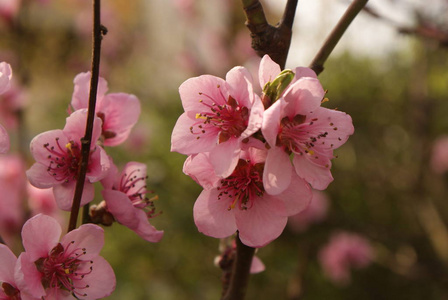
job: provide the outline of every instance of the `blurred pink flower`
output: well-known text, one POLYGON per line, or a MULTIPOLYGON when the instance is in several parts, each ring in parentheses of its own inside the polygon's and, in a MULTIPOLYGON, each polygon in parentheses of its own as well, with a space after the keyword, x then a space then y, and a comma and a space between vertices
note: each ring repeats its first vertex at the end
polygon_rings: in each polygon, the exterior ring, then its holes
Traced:
MULTIPOLYGON (((4 62, 0 62, 0 94, 2 94, 9 89, 12 78, 12 71, 11 67, 8 63, 4 62)), ((1 0, 0 3, 2 3, 1 0)))
POLYGON ((355 268, 359 269, 369 265, 373 258, 373 250, 367 240, 359 235, 345 232, 341 232, 339 233, 333 234, 329 242, 319 253, 319 260, 324 271, 328 278, 337 284, 348 284, 350 281, 350 269, 355 268))
POLYGON ((119 175, 117 168, 112 164, 111 170, 106 178, 102 182, 104 188, 102 192, 103 197, 106 203, 106 208, 114 217, 117 221, 134 231, 144 239, 150 242, 159 242, 163 236, 163 231, 159 231, 149 223, 148 218, 153 217, 155 209, 152 200, 147 197, 146 181, 147 177, 146 172, 146 165, 141 163, 133 162, 128 162, 122 171, 119 175))
POLYGON ((36 300, 40 299, 29 295, 26 295, 23 291, 21 292, 17 286, 16 281, 14 276, 17 259, 10 249, 4 244, 0 244, 0 284, 1 282, 0 291, 0 299, 9 300, 21 300, 19 299, 28 300, 36 300))
POLYGON ((12 22, 12 19, 15 17, 19 10, 21 4, 21 0, 0 0, 0 18, 4 19, 7 23, 12 22))
MULTIPOLYGON (((124 142, 128 137, 132 128, 136 123, 139 117, 141 109, 139 101, 137 97, 131 94, 117 93, 106 94, 108 88, 106 80, 101 77, 99 79, 96 106, 96 114, 102 121, 102 130, 101 134, 104 141, 104 146, 115 146, 124 142)), ((88 107, 91 72, 77 74, 74 80, 74 90, 72 98, 71 105, 75 111, 80 109, 84 109, 88 107)))
POLYGON ((248 71, 242 67, 235 67, 227 73, 226 80, 210 75, 204 75, 189 79, 180 86, 179 91, 185 112, 180 116, 173 130, 171 142, 171 150, 188 155, 204 152, 210 152, 210 159, 215 171, 219 176, 226 177, 232 173, 238 162, 243 140, 247 138, 260 129, 264 110, 260 99, 252 90, 252 79, 248 71))
POLYGON ((51 189, 39 189, 28 183, 27 187, 28 197, 28 204, 32 215, 43 214, 50 216, 57 220, 61 225, 65 223, 65 219, 61 211, 57 206, 55 198, 53 193, 51 189))
POLYGON ((22 87, 18 86, 16 82, 12 79, 9 89, 0 96, 0 116, 5 125, 9 129, 13 129, 17 127, 18 123, 18 112, 24 108, 26 101, 27 93, 22 87))
MULTIPOLYGON (((293 167, 298 175, 312 185, 314 189, 321 190, 325 189, 333 179, 330 169, 333 156, 333 150, 345 143, 354 130, 351 118, 348 114, 335 110, 319 107, 326 93, 312 70, 305 68, 296 68, 295 73, 295 78, 282 95, 282 97, 266 110, 263 119, 262 132, 264 137, 271 148, 268 153, 264 175, 265 188, 268 193, 275 194, 281 193, 285 188, 289 186, 293 167), (290 153, 294 154, 292 166, 291 164, 290 153)), ((280 67, 266 56, 262 60, 260 67, 260 81, 262 87, 280 73, 280 67)))
POLYGON ((22 231, 22 240, 25 251, 19 256, 16 268, 16 283, 20 290, 28 293, 37 298, 52 299, 99 299, 110 295, 115 288, 115 276, 113 270, 107 261, 98 255, 104 244, 104 232, 101 227, 91 224, 82 225, 78 228, 69 232, 60 240, 62 229, 56 220, 48 216, 39 214, 25 222, 22 231))
POLYGON ((434 172, 440 174, 445 173, 448 169, 448 136, 441 136, 435 141, 432 149, 432 153, 431 157, 430 164, 431 167, 434 172))
MULTIPOLYGON (((72 205, 73 196, 77 178, 81 156, 81 138, 84 136, 87 116, 87 110, 78 110, 69 116, 63 130, 53 130, 42 133, 32 139, 30 146, 31 152, 36 162, 26 173, 31 184, 38 188, 48 188, 53 187, 54 195, 59 208, 63 210, 70 210, 72 205)), ((96 182, 102 179, 106 176, 110 166, 109 158, 104 150, 96 144, 101 132, 101 120, 96 117, 94 124, 88 169, 81 202, 82 206, 93 200, 94 194, 94 189, 91 183, 96 182)))
POLYGON ((310 225, 316 223, 320 222, 326 217, 328 209, 329 201, 327 195, 323 192, 315 190, 312 190, 312 197, 311 201, 309 205, 306 209, 299 213, 289 218, 288 223, 289 228, 294 231, 299 233, 307 230, 310 225))
POLYGON ((294 175, 290 185, 285 191, 275 197, 266 193, 263 187, 262 176, 266 151, 250 147, 248 151, 243 151, 234 172, 228 178, 220 178, 215 175, 210 163, 204 163, 207 158, 208 153, 201 153, 191 158, 184 166, 184 172, 192 177, 202 185, 204 189, 197 199, 193 209, 195 223, 201 233, 217 238, 222 238, 230 236, 238 230, 241 241, 246 245, 252 247, 262 247, 278 237, 286 225, 288 216, 298 213, 308 206, 311 196, 311 192, 308 184, 297 176, 294 175))

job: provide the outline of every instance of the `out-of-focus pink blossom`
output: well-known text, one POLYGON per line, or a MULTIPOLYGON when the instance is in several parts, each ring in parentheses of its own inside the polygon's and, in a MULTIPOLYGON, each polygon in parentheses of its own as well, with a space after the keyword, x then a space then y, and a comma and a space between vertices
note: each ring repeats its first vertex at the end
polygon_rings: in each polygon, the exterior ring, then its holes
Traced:
POLYGON ((348 284, 350 281, 350 270, 353 268, 357 269, 365 267, 369 265, 373 258, 373 250, 367 240, 359 235, 345 232, 342 232, 333 234, 329 242, 319 253, 319 261, 327 277, 337 284, 348 284))
POLYGON ((9 89, 11 83, 12 77, 12 71, 11 67, 8 63, 4 62, 0 62, 0 94, 2 94, 9 89))
POLYGON ((434 142, 430 164, 433 171, 439 174, 445 173, 448 169, 448 136, 441 136, 434 142))
POLYGON ((26 181, 25 172, 25 162, 17 155, 6 155, 4 156, 0 156, 0 189, 1 193, 0 198, 0 232, 3 238, 9 238, 9 235, 17 233, 23 223, 23 214, 22 201, 25 197, 25 193, 24 189, 26 181))
POLYGON ((7 23, 12 22, 12 20, 17 14, 19 10, 21 4, 21 0, 0 0, 0 18, 4 19, 7 23))
MULTIPOLYGON (((53 130, 42 133, 35 137, 31 142, 30 146, 31 152, 36 162, 26 173, 31 184, 38 188, 48 188, 53 187, 53 192, 59 208, 63 210, 70 210, 71 207, 78 174, 81 155, 81 138, 84 136, 87 116, 87 110, 83 109, 76 111, 67 118, 66 124, 63 130, 53 130)), ((101 147, 96 145, 98 139, 101 133, 101 118, 95 118, 91 146, 89 164, 87 170, 83 193, 81 201, 81 206, 93 200, 94 194, 94 189, 92 183, 99 181, 106 176, 110 166, 109 158, 106 153, 101 147)))
POLYGON ((264 109, 260 99, 253 91, 251 75, 244 67, 235 67, 227 73, 226 80, 210 75, 204 75, 189 79, 182 84, 179 89, 183 107, 185 111, 179 118, 173 130, 171 142, 171 150, 188 155, 204 152, 210 152, 210 160, 218 176, 227 177, 232 173, 238 163, 242 142, 260 129, 264 109))
MULTIPOLYGON (((101 135, 104 140, 104 146, 115 146, 121 144, 127 139, 132 128, 136 123, 140 114, 140 103, 137 97, 131 94, 117 93, 106 94, 108 89, 106 79, 99 77, 96 107, 96 115, 103 121, 101 135)), ((80 109, 84 109, 88 107, 91 72, 77 74, 74 80, 74 92, 72 98, 71 105, 75 111, 80 109)))
POLYGON ((35 187, 30 184, 27 185, 28 199, 28 204, 32 215, 43 214, 53 217, 55 219, 62 225, 65 223, 65 219, 61 213, 61 211, 57 206, 55 198, 53 193, 51 189, 40 189, 35 187))
POLYGON ((17 127, 18 123, 18 112, 23 109, 26 103, 27 94, 25 90, 19 86, 13 79, 10 84, 10 88, 1 95, 0 96, 0 117, 6 128, 13 129, 17 127))
MULTIPOLYGON (((262 133, 270 147, 266 161, 264 180, 265 187, 268 193, 277 194, 281 192, 289 185, 291 176, 294 168, 295 173, 312 185, 313 189, 324 190, 333 179, 330 169, 333 156, 333 150, 345 143, 354 130, 351 118, 348 114, 342 112, 321 107, 321 103, 325 96, 325 92, 313 71, 307 68, 296 68, 294 79, 287 89, 281 94, 281 98, 266 110, 263 118, 262 133), (294 154, 292 166, 290 159, 290 153, 294 154)), ((262 86, 271 81, 280 73, 280 67, 267 56, 262 59, 260 66, 260 82, 262 86)))
POLYGON ((22 230, 22 240, 25 252, 20 255, 16 266, 15 279, 19 289, 35 297, 45 299, 84 299, 88 300, 99 299, 110 295, 115 288, 116 279, 113 270, 107 261, 99 254, 104 244, 104 232, 101 227, 91 224, 85 224, 67 234, 60 239, 62 228, 56 220, 48 216, 40 214, 26 221, 22 230))
POLYGON ((0 244, 0 299, 5 300, 18 300, 22 299, 25 300, 37 300, 40 298, 33 297, 19 290, 16 283, 15 276, 14 276, 17 259, 10 249, 4 244, 0 244))
POLYGON ((312 198, 309 206, 303 211, 289 218, 288 223, 289 228, 294 231, 299 233, 305 231, 312 224, 320 222, 326 217, 329 203, 328 197, 324 192, 313 190, 312 193, 312 198))
POLYGON ((296 175, 293 176, 290 186, 277 196, 273 196, 266 193, 263 187, 262 175, 266 156, 266 151, 250 147, 247 151, 242 151, 236 167, 232 174, 226 178, 216 176, 210 163, 206 163, 209 153, 201 153, 191 158, 184 166, 184 172, 196 180, 205 188, 196 201, 193 211, 195 223, 201 233, 217 238, 222 238, 230 236, 238 230, 241 241, 246 245, 252 247, 262 247, 278 237, 286 225, 288 216, 295 215, 307 207, 311 197, 311 192, 308 184, 296 175))
POLYGON ((102 182, 104 188, 102 192, 103 197, 106 203, 107 209, 114 217, 119 222, 134 231, 144 239, 150 242, 159 242, 163 236, 163 231, 159 231, 149 223, 148 218, 153 217, 155 210, 152 199, 148 199, 147 195, 149 192, 146 187, 146 165, 141 163, 133 162, 128 162, 121 173, 119 175, 117 168, 112 164, 111 170, 106 178, 102 182))

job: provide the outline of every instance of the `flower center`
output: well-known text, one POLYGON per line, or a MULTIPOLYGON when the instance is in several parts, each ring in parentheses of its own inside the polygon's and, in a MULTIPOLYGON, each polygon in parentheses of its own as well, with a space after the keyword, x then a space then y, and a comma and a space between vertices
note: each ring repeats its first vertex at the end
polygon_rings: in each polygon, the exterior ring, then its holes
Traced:
POLYGON ((248 126, 249 112, 248 108, 240 105, 234 98, 229 96, 227 100, 220 90, 221 99, 220 103, 224 102, 226 104, 217 104, 213 98, 203 93, 199 93, 200 95, 209 99, 212 103, 207 103, 202 100, 198 100, 206 107, 204 111, 196 114, 196 119, 202 120, 197 122, 189 128, 191 133, 197 135, 197 139, 199 139, 201 134, 205 134, 208 130, 218 135, 218 142, 221 143, 226 141, 233 137, 239 137, 248 126))
POLYGON ((153 197, 149 198, 146 195, 152 192, 147 190, 146 180, 149 176, 139 176, 141 169, 135 169, 128 174, 124 173, 120 180, 119 186, 118 190, 126 194, 129 198, 133 205, 138 208, 144 210, 148 217, 149 218, 155 217, 155 207, 153 201, 158 199, 157 194, 153 197))
POLYGON ((319 119, 315 118, 309 122, 305 122, 306 116, 302 115, 296 115, 292 120, 288 117, 284 117, 281 121, 280 127, 280 131, 277 137, 277 146, 283 146, 286 152, 301 155, 306 154, 311 155, 315 155, 315 151, 313 149, 318 141, 320 139, 325 138, 328 134, 328 132, 324 132, 314 136, 315 135, 310 134, 310 127, 319 119))
POLYGON ((85 297, 88 295, 79 290, 89 288, 89 285, 79 285, 81 280, 87 275, 91 273, 93 269, 93 261, 81 260, 82 256, 86 254, 86 249, 82 248, 70 249, 70 246, 74 244, 73 240, 67 247, 66 249, 59 243, 51 250, 49 256, 38 259, 35 263, 38 271, 42 273, 42 277, 41 281, 44 288, 57 288, 64 289, 73 293, 76 296, 85 297))
POLYGON ((71 179, 76 181, 80 161, 81 155, 80 147, 73 141, 71 141, 64 146, 60 146, 59 138, 55 138, 56 146, 50 146, 49 142, 43 145, 49 153, 48 157, 47 157, 50 163, 47 169, 48 173, 53 176, 56 180, 61 181, 68 183, 71 179))
POLYGON ((220 192, 218 196, 218 201, 224 196, 228 197, 231 201, 228 210, 233 209, 237 204, 240 209, 244 210, 252 207, 254 202, 257 197, 261 197, 264 193, 263 181, 262 183, 264 165, 263 163, 259 163, 252 165, 249 160, 240 159, 234 172, 228 177, 220 181, 221 185, 218 189, 220 192))
POLYGON ((9 300, 21 300, 20 291, 10 284, 5 282, 3 282, 1 286, 3 290, 7 297, 6 299, 9 300))

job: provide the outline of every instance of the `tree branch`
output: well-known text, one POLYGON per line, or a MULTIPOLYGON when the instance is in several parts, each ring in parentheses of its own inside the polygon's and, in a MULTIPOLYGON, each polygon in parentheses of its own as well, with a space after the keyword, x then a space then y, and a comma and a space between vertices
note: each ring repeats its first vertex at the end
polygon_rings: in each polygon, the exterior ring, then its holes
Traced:
POLYGON ((102 37, 105 32, 104 27, 101 26, 100 15, 100 0, 93 0, 93 30, 92 34, 93 48, 92 52, 91 77, 89 97, 88 116, 87 118, 85 135, 81 140, 81 158, 72 206, 69 223, 68 231, 75 229, 78 217, 80 206, 86 175, 89 158, 95 112, 96 100, 99 77, 99 70, 101 46, 102 37))
POLYGON ((339 41, 342 36, 345 32, 353 20, 364 7, 367 4, 368 0, 354 0, 333 30, 327 38, 323 45, 311 63, 310 68, 314 70, 318 76, 324 69, 323 65, 339 41))
POLYGON ((253 257, 255 253, 255 248, 249 247, 243 244, 240 239, 237 233, 236 242, 236 257, 233 265, 233 269, 230 283, 229 288, 226 294, 221 300, 243 300, 246 293, 250 275, 250 270, 252 262, 253 257))

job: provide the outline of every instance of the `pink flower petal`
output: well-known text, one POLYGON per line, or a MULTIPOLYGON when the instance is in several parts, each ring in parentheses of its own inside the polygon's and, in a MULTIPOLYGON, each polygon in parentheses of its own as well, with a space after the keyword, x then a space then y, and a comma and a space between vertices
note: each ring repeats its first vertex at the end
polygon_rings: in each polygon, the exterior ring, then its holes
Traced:
POLYGON ((0 244, 0 282, 6 282, 12 285, 15 285, 14 274, 14 269, 17 259, 15 255, 12 252, 6 245, 2 244, 0 244))
POLYGON ((87 179, 91 182, 97 182, 104 178, 108 173, 110 166, 110 160, 107 154, 104 149, 98 146, 91 152, 89 163, 88 171, 86 175, 87 179))
MULTIPOLYGON (((74 92, 73 92, 71 104, 75 110, 83 109, 88 107, 90 87, 91 73, 89 72, 85 72, 77 75, 74 80, 74 92)), ((108 89, 106 80, 101 77, 99 79, 97 93, 97 108, 101 103, 101 99, 106 93, 108 89)))
POLYGON ((201 102, 211 105, 215 102, 217 106, 225 104, 229 96, 226 83, 223 79, 209 75, 202 75, 202 76, 191 78, 186 81, 179 87, 179 91, 183 107, 186 112, 191 111, 204 111, 204 106, 201 102))
MULTIPOLYGON (((54 186, 53 189, 54 196, 58 206, 61 210, 70 211, 72 206, 76 182, 72 181, 68 183, 59 184, 54 186)), ((81 206, 86 204, 93 200, 94 196, 94 188, 92 184, 87 181, 84 184, 83 194, 81 200, 81 206)))
POLYGON ((228 210, 231 200, 224 195, 219 200, 218 198, 220 193, 216 188, 211 190, 206 190, 202 191, 195 203, 193 209, 194 221, 199 231, 206 235, 217 238, 222 238, 227 237, 235 233, 237 229, 235 221, 234 210, 228 210))
POLYGON ((155 243, 155 242, 159 242, 162 238, 165 232, 157 230, 154 226, 152 226, 149 222, 148 217, 144 211, 140 209, 136 209, 136 218, 139 220, 138 225, 135 229, 131 228, 130 229, 135 231, 138 235, 147 241, 155 243))
MULTIPOLYGON (((66 124, 63 130, 65 135, 72 141, 80 145, 80 140, 84 137, 86 128, 87 116, 87 109, 81 109, 72 113, 66 120, 66 124)), ((92 148, 96 147, 96 141, 100 138, 101 132, 102 122, 100 118, 96 117, 94 119, 91 147, 92 148)))
POLYGON ((43 145, 48 144, 49 148, 53 147, 57 150, 61 146, 65 151, 64 147, 69 143, 69 140, 62 130, 52 130, 41 133, 33 138, 30 144, 30 150, 33 157, 37 162, 42 163, 48 167, 50 163, 48 156, 50 154, 48 149, 43 145))
POLYGON ((264 113, 261 130, 262 130, 263 136, 271 147, 275 147, 280 125, 282 109, 284 102, 280 100, 273 103, 264 113))
POLYGON ((0 126, 0 154, 3 154, 9 151, 10 145, 10 141, 8 133, 5 128, 1 125, 0 126))
POLYGON ((22 228, 22 242, 29 259, 33 262, 42 257, 46 257, 50 251, 59 241, 62 230, 58 222, 53 218, 42 214, 38 214, 27 221, 22 228))
POLYGON ((286 90, 283 97, 286 103, 285 110, 285 114, 292 119, 296 114, 306 115, 313 111, 319 107, 325 95, 325 92, 322 87, 318 79, 314 78, 305 77, 305 78, 300 79, 293 84, 286 90))
POLYGON ((235 217, 240 239, 247 246, 258 248, 262 247, 274 240, 281 234, 287 223, 287 217, 281 216, 278 212, 283 212, 285 208, 282 201, 269 201, 270 199, 259 198, 255 200, 253 207, 246 210, 235 209, 235 217))
POLYGON ((295 168, 297 174, 311 184, 312 188, 319 190, 323 190, 327 188, 329 184, 333 181, 333 178, 329 167, 318 165, 313 163, 303 155, 295 155, 293 159, 293 164, 295 168))
POLYGON ((200 185, 205 189, 209 190, 210 189, 215 188, 221 179, 222 178, 216 175, 211 164, 207 153, 198 153, 200 154, 189 156, 184 163, 183 172, 188 175, 200 185))
POLYGON ((255 99, 251 108, 250 113, 248 124, 247 128, 244 131, 241 135, 240 139, 244 139, 250 136, 256 132, 261 128, 263 120, 264 108, 263 104, 260 98, 256 95, 255 94, 255 99))
MULTIPOLYGON (((21 292, 22 299, 30 298, 27 299, 34 299, 36 298, 41 299, 46 293, 42 285, 41 279, 43 278, 42 273, 38 271, 34 263, 39 257, 34 258, 27 252, 23 252, 18 258, 17 263, 15 267, 15 273, 14 275, 17 286, 21 292), (24 297, 24 293, 32 295, 34 297, 29 297, 28 295, 24 297)), ((44 254, 48 256, 48 253, 44 254)), ((55 246, 56 244, 52 245, 55 246)))
POLYGON ((226 81, 228 85, 229 94, 236 100, 240 106, 251 107, 254 100, 254 96, 252 82, 252 78, 249 72, 246 68, 242 67, 234 67, 227 73, 226 77, 226 81))
POLYGON ((260 60, 259 75, 259 79, 261 88, 263 89, 266 84, 267 83, 272 81, 278 76, 281 71, 280 66, 271 59, 268 55, 264 55, 261 61, 260 60))
POLYGON ((226 177, 232 174, 238 162, 240 152, 241 152, 240 144, 239 140, 235 138, 232 138, 227 141, 219 144, 210 152, 210 161, 214 169, 217 176, 226 177))
POLYGON ((262 272, 265 270, 265 266, 261 260, 256 256, 254 256, 252 260, 250 271, 251 274, 254 274, 262 272))
POLYGON ((310 187, 308 183, 297 175, 294 172, 291 177, 291 182, 287 189, 280 194, 275 197, 280 200, 284 203, 285 211, 280 215, 287 216, 291 216, 296 214, 306 209, 309 205, 312 198, 312 192, 310 187))
POLYGON ((26 174, 29 181, 32 185, 38 188, 49 188, 60 183, 61 182, 57 181, 54 177, 49 174, 48 170, 48 166, 46 166, 40 163, 36 163, 31 166, 31 168, 26 171, 26 174))
POLYGON ((272 147, 268 152, 265 164, 263 175, 263 182, 265 190, 268 194, 275 195, 282 193, 289 186, 291 182, 292 166, 289 156, 281 147, 272 147))
POLYGON ((0 62, 0 94, 1 94, 7 91, 10 87, 11 80, 12 78, 12 71, 11 67, 8 63, 4 62, 0 62))
POLYGON ((295 76, 291 84, 300 79, 304 77, 318 78, 315 72, 311 69, 306 67, 298 67, 293 70, 293 71, 295 74, 295 76))
POLYGON ((96 225, 92 224, 85 224, 80 226, 80 227, 69 232, 61 239, 61 243, 64 247, 64 249, 69 249, 73 250, 78 248, 80 249, 84 249, 85 254, 82 257, 83 260, 90 260, 95 257, 98 256, 101 250, 104 245, 104 230, 100 227, 96 225))

